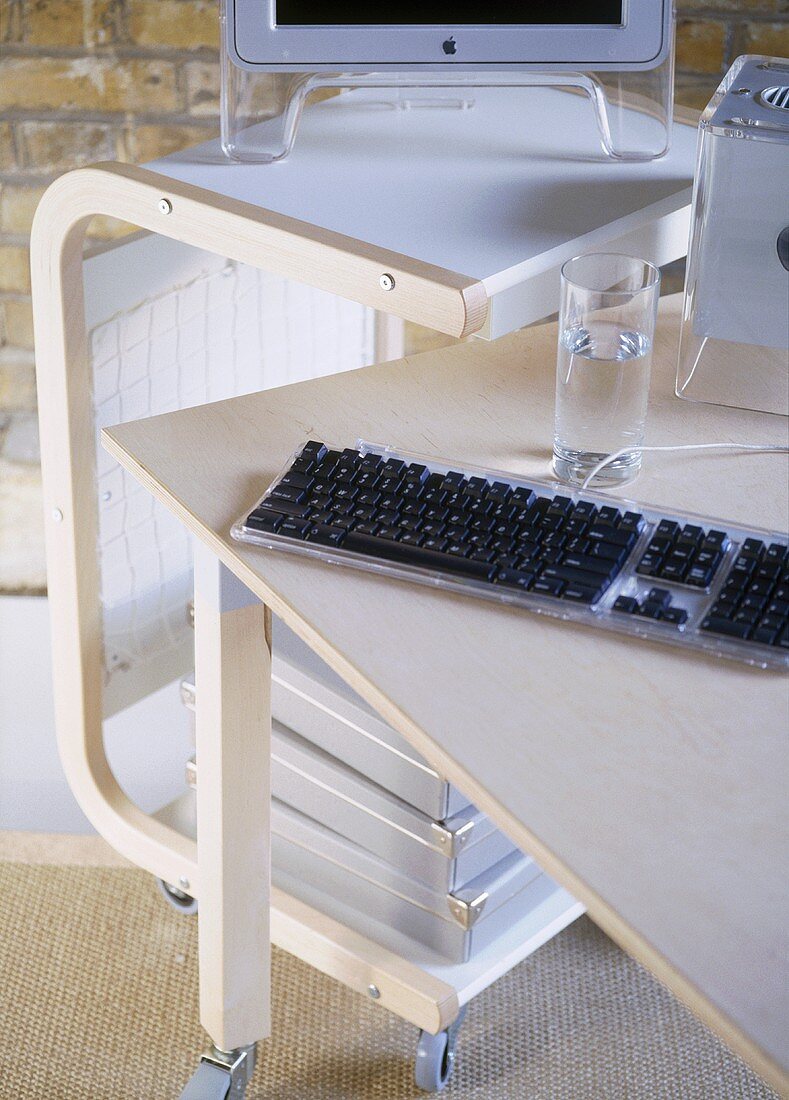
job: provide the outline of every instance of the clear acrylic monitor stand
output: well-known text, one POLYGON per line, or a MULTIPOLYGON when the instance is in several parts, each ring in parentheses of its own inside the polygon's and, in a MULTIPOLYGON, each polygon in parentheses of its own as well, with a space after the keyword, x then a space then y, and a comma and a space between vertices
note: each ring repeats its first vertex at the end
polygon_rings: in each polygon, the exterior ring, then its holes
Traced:
POLYGON ((383 101, 365 100, 365 107, 456 109, 473 109, 475 88, 561 87, 569 93, 587 95, 591 103, 590 124, 596 124, 604 154, 613 159, 624 161, 649 161, 663 156, 669 149, 673 109, 673 47, 664 64, 644 72, 598 72, 594 73, 511 71, 492 73, 466 72, 398 73, 273 73, 242 70, 222 50, 221 141, 225 155, 235 161, 265 163, 281 160, 291 152, 303 109, 310 96, 335 94, 350 89, 396 89, 397 95, 383 101), (454 96, 441 96, 441 89, 454 90, 454 96))

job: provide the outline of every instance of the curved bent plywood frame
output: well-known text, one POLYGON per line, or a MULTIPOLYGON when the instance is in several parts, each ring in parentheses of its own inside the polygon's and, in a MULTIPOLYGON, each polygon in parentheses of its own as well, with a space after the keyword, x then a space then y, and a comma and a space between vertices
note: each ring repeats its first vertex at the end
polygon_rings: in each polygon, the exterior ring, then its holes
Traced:
POLYGON ((95 488, 95 443, 85 325, 82 262, 85 233, 94 215, 111 216, 223 256, 297 280, 458 337, 477 331, 485 321, 488 297, 479 282, 305 223, 128 165, 105 163, 67 173, 49 187, 36 210, 31 239, 31 264, 54 675, 56 723, 60 754, 69 783, 87 817, 114 848, 144 869, 169 882, 187 881, 191 895, 200 893, 196 844, 143 812, 126 797, 112 773, 104 751, 102 724, 102 642, 95 488), (379 282, 386 272, 395 284, 388 292, 379 282))

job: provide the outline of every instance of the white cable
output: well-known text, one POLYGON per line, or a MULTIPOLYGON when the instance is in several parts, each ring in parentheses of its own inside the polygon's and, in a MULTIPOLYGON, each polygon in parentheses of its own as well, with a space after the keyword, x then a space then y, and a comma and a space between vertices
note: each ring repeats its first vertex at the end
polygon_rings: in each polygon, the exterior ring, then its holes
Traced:
POLYGON ((782 444, 753 444, 729 442, 723 443, 642 446, 638 447, 631 446, 622 448, 609 455, 595 466, 586 477, 581 487, 584 491, 597 474, 608 465, 623 455, 636 451, 673 451, 714 449, 745 450, 759 452, 789 453, 789 446, 782 444))

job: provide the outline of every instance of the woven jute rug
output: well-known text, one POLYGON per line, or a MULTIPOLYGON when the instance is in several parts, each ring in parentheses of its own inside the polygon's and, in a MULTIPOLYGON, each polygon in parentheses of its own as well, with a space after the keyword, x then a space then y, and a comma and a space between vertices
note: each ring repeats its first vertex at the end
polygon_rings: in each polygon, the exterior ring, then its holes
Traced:
MULTIPOLYGON (((92 866, 81 851, 70 865, 41 865, 41 853, 27 849, 19 861, 0 862, 0 1098, 23 1100, 176 1100, 206 1042, 197 1018, 196 918, 178 915, 164 903, 149 875, 124 866, 92 866)), ((460 1036, 455 1077, 443 1095, 448 1100, 681 1100, 764 1100, 775 1095, 640 967, 584 917, 472 1002, 460 1036)), ((263 1045, 248 1100, 411 1100, 426 1096, 411 1083, 417 1030, 286 954, 275 950, 273 966, 273 1037, 263 1045)))

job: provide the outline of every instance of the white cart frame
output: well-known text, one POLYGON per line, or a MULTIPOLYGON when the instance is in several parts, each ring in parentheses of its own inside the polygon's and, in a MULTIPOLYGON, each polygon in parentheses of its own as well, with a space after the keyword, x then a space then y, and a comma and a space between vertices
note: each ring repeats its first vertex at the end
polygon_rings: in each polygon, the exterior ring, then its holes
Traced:
POLYGON ((577 917, 584 908, 558 887, 529 923, 517 927, 494 952, 464 966, 436 965, 384 947, 271 886, 269 829, 270 613, 207 549, 197 547, 195 565, 196 673, 201 685, 197 714, 197 742, 200 765, 196 841, 134 805, 122 791, 109 766, 103 743, 102 627, 99 588, 95 454, 82 270, 84 238, 91 218, 99 213, 342 296, 459 338, 481 329, 489 301, 481 283, 444 270, 134 167, 110 163, 70 172, 50 186, 35 215, 31 251, 57 736, 63 766, 78 803, 101 835, 133 863, 199 900, 200 1019, 218 1051, 237 1051, 269 1035, 270 1026, 270 942, 277 944, 433 1035, 452 1026, 467 1001, 577 917))

